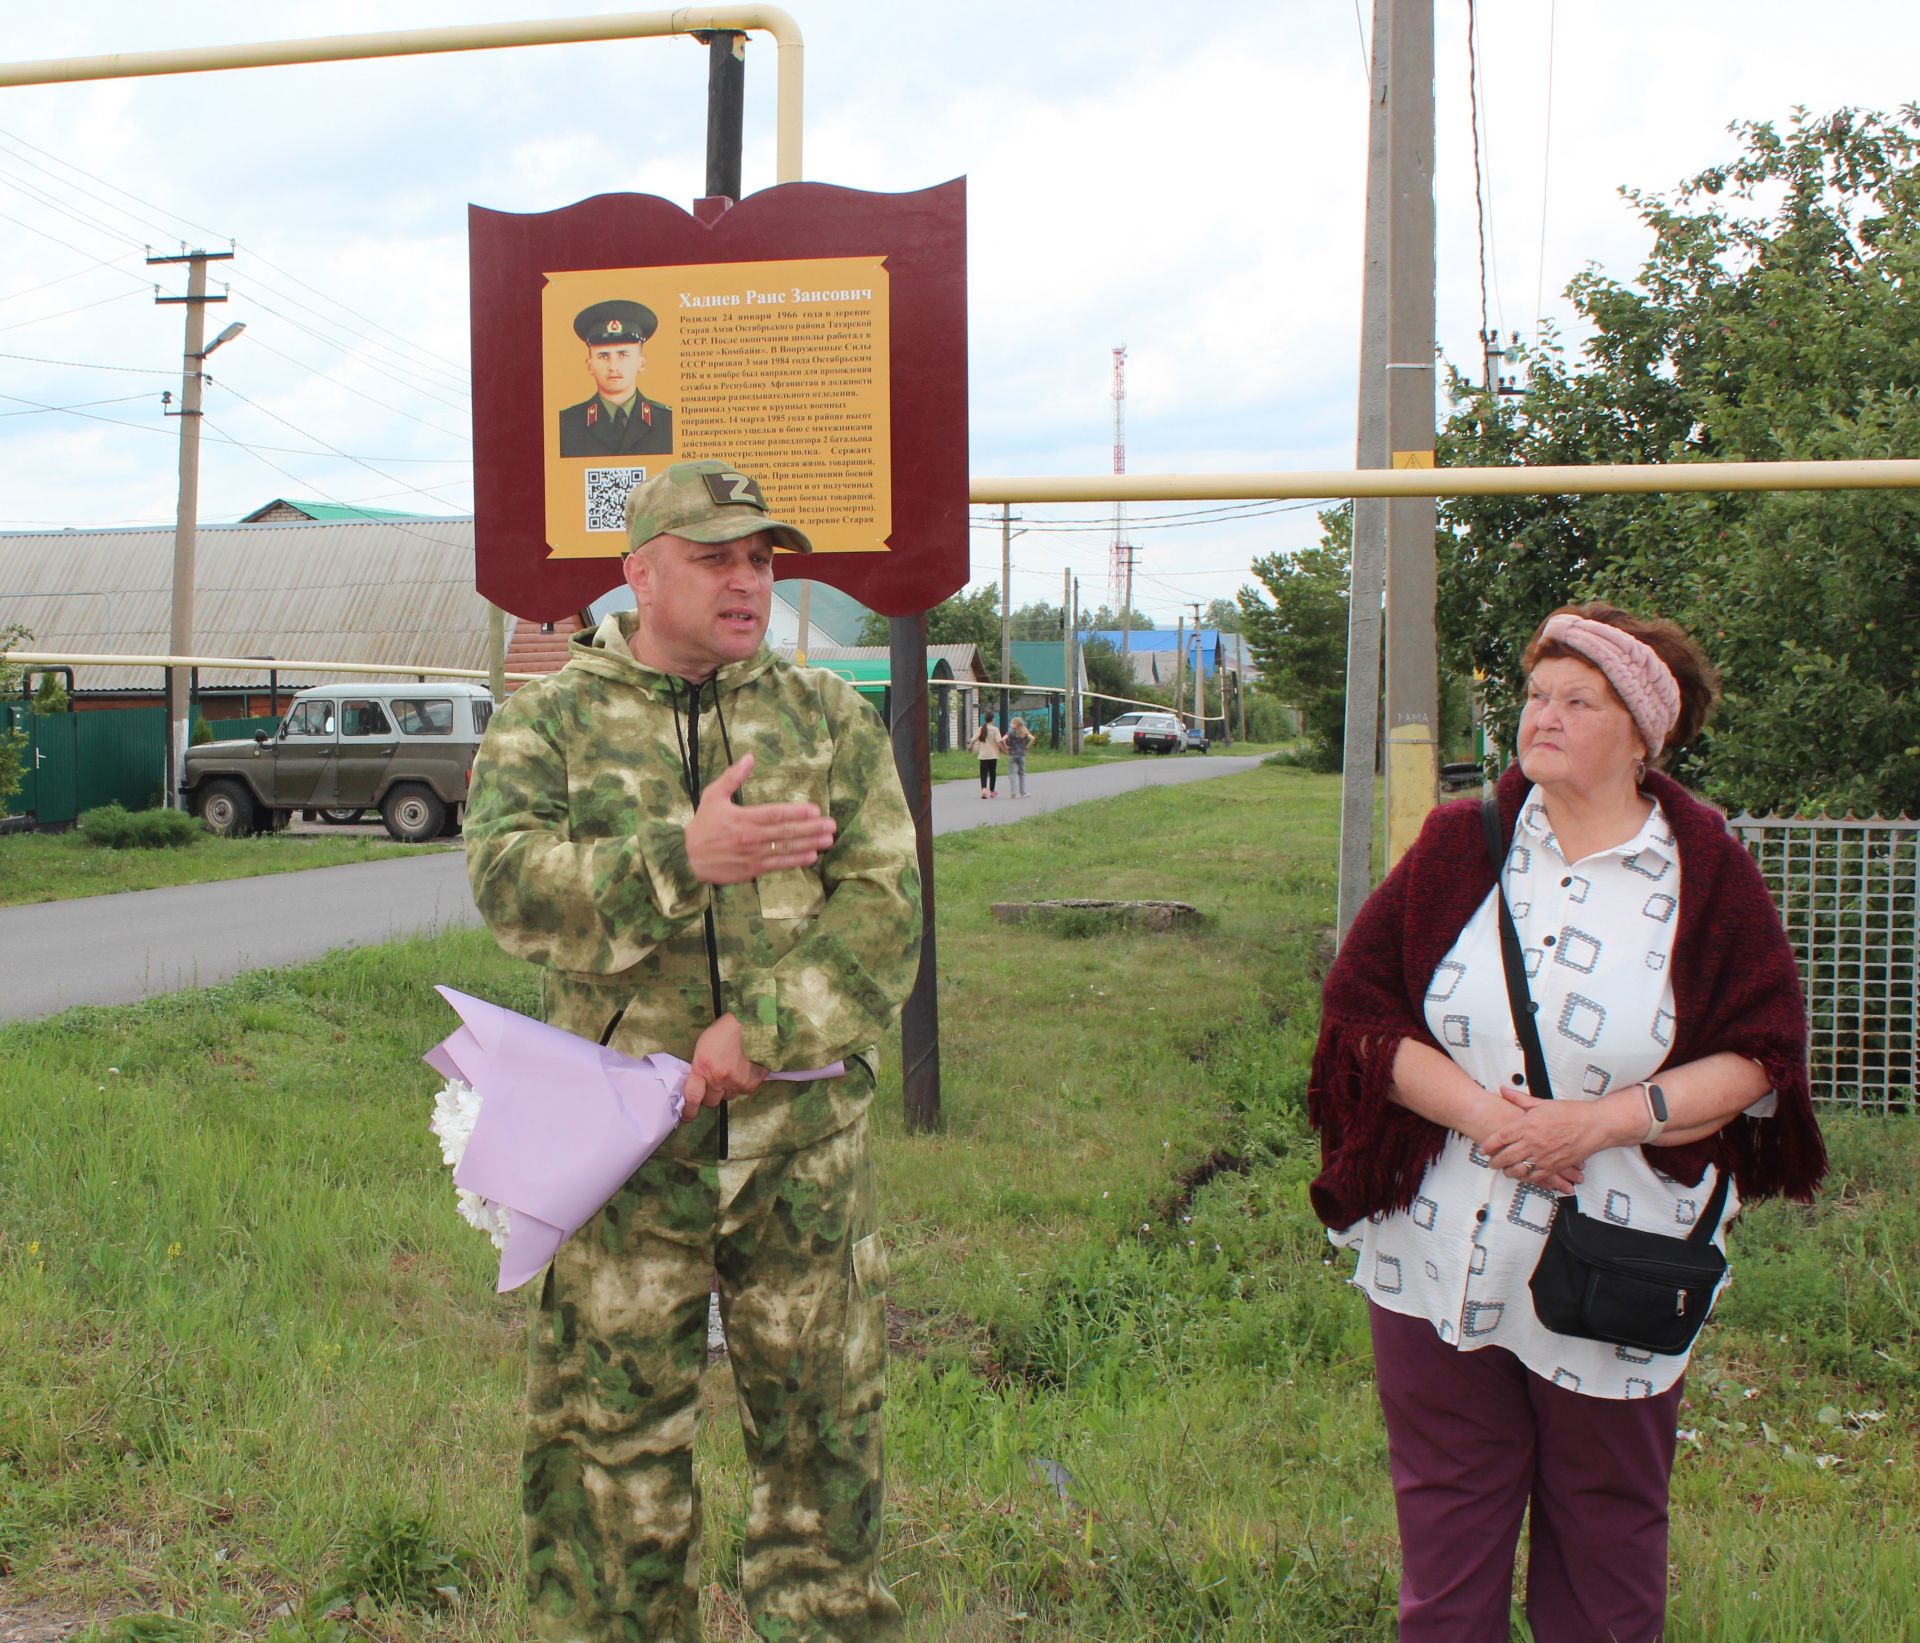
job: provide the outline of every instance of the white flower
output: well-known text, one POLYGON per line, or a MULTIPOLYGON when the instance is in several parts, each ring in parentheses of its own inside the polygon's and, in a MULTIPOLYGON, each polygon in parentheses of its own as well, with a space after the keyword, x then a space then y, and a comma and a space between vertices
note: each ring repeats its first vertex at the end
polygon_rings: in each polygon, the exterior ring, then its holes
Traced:
MULTIPOLYGON (((440 1142, 443 1159, 450 1169, 457 1167, 463 1157, 481 1109, 481 1100, 463 1080, 451 1079, 435 1094, 431 1130, 440 1142)), ((473 1227, 488 1234, 496 1249, 504 1251, 510 1226, 509 1210, 456 1185, 456 1212, 473 1227)))

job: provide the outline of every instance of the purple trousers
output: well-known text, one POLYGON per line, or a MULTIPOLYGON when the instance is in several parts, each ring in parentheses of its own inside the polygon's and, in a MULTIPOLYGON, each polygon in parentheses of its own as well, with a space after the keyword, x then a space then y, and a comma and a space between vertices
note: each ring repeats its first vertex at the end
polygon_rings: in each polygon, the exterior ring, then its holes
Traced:
POLYGON ((1385 1421, 1403 1558, 1399 1611, 1401 1643, 1507 1643, 1515 1553, 1522 1520, 1531 1512, 1526 1611, 1537 1643, 1656 1643, 1663 1633, 1667 1582, 1668 1496, 1682 1383, 1654 1398, 1624 1401, 1582 1396, 1534 1375, 1502 1347, 1463 1352, 1441 1341, 1430 1323, 1369 1304, 1378 1390, 1385 1421))

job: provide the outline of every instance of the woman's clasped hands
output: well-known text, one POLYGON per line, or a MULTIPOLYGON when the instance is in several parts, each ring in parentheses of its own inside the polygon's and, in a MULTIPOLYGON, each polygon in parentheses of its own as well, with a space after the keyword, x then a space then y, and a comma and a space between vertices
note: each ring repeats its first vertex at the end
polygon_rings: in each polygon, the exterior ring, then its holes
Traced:
POLYGON ((1614 1101, 1542 1100, 1518 1088, 1504 1086, 1496 1092, 1509 1109, 1476 1141, 1493 1166, 1510 1178, 1558 1193, 1571 1193, 1583 1179, 1583 1165, 1594 1153, 1638 1140, 1638 1135, 1621 1135, 1614 1101))

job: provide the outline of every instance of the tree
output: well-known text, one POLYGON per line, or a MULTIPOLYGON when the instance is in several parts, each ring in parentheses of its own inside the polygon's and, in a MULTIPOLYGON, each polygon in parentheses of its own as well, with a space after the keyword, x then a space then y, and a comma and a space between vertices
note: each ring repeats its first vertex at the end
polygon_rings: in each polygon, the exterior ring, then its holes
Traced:
POLYGON ((67 713, 72 710, 69 695, 59 674, 50 670, 43 673, 33 693, 33 710, 36 716, 48 716, 67 713))
POLYGON ((1156 627, 1155 620, 1136 609, 1126 613, 1128 620, 1123 622, 1122 613, 1103 603, 1090 614, 1082 612, 1082 625, 1084 629, 1098 631, 1118 631, 1124 627, 1129 631, 1153 631, 1156 627))
POLYGON ((1242 629, 1242 613, 1237 601, 1224 598, 1215 598, 1208 603, 1203 614, 1203 627, 1226 633, 1240 633, 1242 629))
MULTIPOLYGON (((0 807, 4 806, 21 785, 23 773, 23 756, 27 738, 22 732, 10 728, 0 734, 0 807)), ((16 624, 0 627, 0 657, 32 639, 31 632, 16 624)), ((15 697, 20 675, 18 667, 0 658, 0 702, 15 697)))
POLYGON ((1011 612, 1010 620, 1013 639, 1020 641, 1060 640, 1064 633, 1064 621, 1061 607, 1041 601, 1021 606, 1011 612))
MULTIPOLYGON (((1142 698, 1141 685, 1122 658, 1117 645, 1102 637, 1087 637, 1082 640, 1081 654, 1088 690, 1107 696, 1122 698, 1142 698)), ((1110 702, 1101 705, 1102 718, 1111 718, 1123 710, 1110 702)))
MULTIPOLYGON (((1001 680, 999 587, 989 583, 969 593, 952 596, 927 612, 927 643, 931 644, 973 644, 979 649, 982 668, 991 680, 1001 680)), ((865 645, 886 645, 889 641, 888 617, 869 612, 862 626, 858 641, 865 645)))
POLYGON ((1290 556, 1275 553, 1256 558, 1252 567, 1263 588, 1243 587, 1237 596, 1247 645, 1264 677, 1263 692, 1298 705, 1307 741, 1307 763, 1320 770, 1339 770, 1343 757, 1348 610, 1351 567, 1352 506, 1344 505, 1321 512, 1322 542, 1290 556))
MULTIPOLYGON (((1444 464, 1574 463, 1905 456, 1920 448, 1920 307, 1910 300, 1920 269, 1920 109, 1889 116, 1856 110, 1735 127, 1742 152, 1660 196, 1628 191, 1654 241, 1633 285, 1587 270, 1568 292, 1593 334, 1574 362, 1554 337, 1529 355, 1530 383, 1516 406, 1494 406, 1456 377, 1440 455, 1444 464)), ((1520 691, 1519 651, 1541 618, 1560 602, 1597 596, 1674 618, 1693 633, 1723 672, 1724 700, 1717 721, 1676 767, 1724 805, 1752 809, 1920 812, 1920 496, 1908 490, 1602 497, 1471 498, 1444 504, 1439 619, 1444 656, 1487 674, 1490 728, 1510 746, 1520 691)))

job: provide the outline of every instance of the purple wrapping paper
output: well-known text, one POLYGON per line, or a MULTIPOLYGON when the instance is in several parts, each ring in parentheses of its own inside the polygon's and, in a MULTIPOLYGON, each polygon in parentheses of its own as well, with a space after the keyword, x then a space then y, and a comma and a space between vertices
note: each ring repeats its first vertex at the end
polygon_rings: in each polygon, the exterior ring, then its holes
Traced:
MULTIPOLYGON (((525 1284, 547 1264, 567 1238, 603 1207, 679 1123, 689 1062, 661 1052, 635 1059, 510 1010, 441 985, 437 990, 460 1016, 463 1025, 422 1057, 437 1072, 470 1085, 483 1103, 464 1155, 454 1171, 455 1184, 509 1210, 510 1227, 496 1288, 503 1293, 525 1284)), ((827 1068, 771 1073, 770 1079, 799 1082, 842 1075, 844 1062, 827 1068)))

